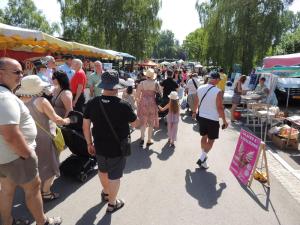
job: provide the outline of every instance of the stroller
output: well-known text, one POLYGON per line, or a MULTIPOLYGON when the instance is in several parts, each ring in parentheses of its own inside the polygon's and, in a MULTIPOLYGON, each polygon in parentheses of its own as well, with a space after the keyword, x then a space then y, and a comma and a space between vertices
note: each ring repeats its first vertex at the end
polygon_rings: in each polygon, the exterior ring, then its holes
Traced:
POLYGON ((83 115, 79 112, 73 111, 69 113, 68 117, 72 117, 76 122, 68 125, 61 128, 65 143, 73 154, 66 159, 66 160, 61 163, 60 168, 61 174, 65 176, 72 177, 76 178, 82 182, 86 182, 88 178, 89 173, 93 172, 97 163, 95 157, 90 156, 88 152, 87 145, 83 133, 82 127, 83 119, 83 115))

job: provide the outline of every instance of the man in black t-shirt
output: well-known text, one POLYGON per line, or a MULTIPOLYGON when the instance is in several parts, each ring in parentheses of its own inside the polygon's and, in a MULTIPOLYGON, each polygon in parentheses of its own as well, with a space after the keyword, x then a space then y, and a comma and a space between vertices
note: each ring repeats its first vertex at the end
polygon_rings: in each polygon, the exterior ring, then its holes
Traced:
POLYGON ((163 106, 167 104, 169 101, 169 94, 173 91, 177 91, 179 86, 173 78, 173 72, 172 70, 168 70, 167 73, 167 79, 163 80, 160 84, 161 87, 162 85, 163 91, 163 106))
POLYGON ((119 141, 126 138, 130 135, 129 122, 134 127, 138 124, 137 117, 129 103, 126 102, 117 97, 118 91, 122 87, 119 83, 118 75, 116 71, 108 71, 102 74, 102 81, 99 85, 104 91, 102 96, 96 97, 88 102, 84 115, 83 129, 85 138, 87 142, 89 154, 96 155, 98 165, 100 181, 103 187, 103 190, 101 194, 103 201, 109 201, 107 209, 107 213, 111 213, 123 207, 124 205, 124 200, 116 199, 120 184, 120 179, 123 175, 123 171, 126 163, 126 159, 122 154, 119 141), (115 132, 119 140, 115 137, 109 123, 110 122, 115 132), (92 133, 91 132, 91 123, 93 124, 92 133), (105 114, 108 116, 109 121, 106 119, 105 114), (101 104, 103 107, 101 110, 101 104))

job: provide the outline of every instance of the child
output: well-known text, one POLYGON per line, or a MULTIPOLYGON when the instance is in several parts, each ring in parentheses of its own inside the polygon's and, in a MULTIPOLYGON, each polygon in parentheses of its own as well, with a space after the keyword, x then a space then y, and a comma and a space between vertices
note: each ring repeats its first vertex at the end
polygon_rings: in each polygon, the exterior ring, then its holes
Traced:
POLYGON ((168 104, 164 107, 158 106, 160 111, 164 111, 168 109, 169 109, 168 116, 167 114, 168 130, 168 136, 169 138, 168 143, 169 143, 171 147, 175 147, 174 142, 176 141, 177 135, 178 126, 179 120, 179 99, 178 95, 176 91, 172 91, 169 96, 168 96, 170 100, 168 104))
POLYGON ((135 98, 134 95, 135 97, 134 88, 134 84, 135 84, 133 79, 132 78, 128 78, 126 82, 127 90, 123 92, 122 99, 126 101, 131 105, 133 110, 136 110, 135 98))

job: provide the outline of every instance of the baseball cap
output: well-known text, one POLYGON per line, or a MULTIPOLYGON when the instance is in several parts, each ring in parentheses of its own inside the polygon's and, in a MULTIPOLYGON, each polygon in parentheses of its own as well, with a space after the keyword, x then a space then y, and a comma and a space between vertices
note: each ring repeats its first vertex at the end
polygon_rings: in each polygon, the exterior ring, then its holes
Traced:
POLYGON ((220 79, 220 74, 217 72, 211 72, 209 76, 210 79, 220 79))

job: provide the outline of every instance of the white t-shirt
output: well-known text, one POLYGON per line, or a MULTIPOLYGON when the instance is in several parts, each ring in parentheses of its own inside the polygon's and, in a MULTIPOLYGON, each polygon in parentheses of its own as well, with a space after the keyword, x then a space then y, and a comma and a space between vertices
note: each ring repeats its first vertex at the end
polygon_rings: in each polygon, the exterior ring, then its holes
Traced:
MULTIPOLYGON (((36 145, 35 139, 37 134, 37 131, 35 123, 30 114, 29 110, 20 99, 19 99, 12 93, 7 89, 1 86, 0 87, 0 125, 19 124, 19 127, 27 143, 31 149, 35 149, 36 145)), ((3 137, 0 133, 0 164, 5 164, 10 162, 20 157, 15 154, 13 150, 9 147, 3 138, 3 137)))
POLYGON ((217 121, 219 121, 219 114, 217 110, 217 106, 216 101, 218 93, 221 91, 220 89, 210 84, 206 84, 197 89, 197 95, 199 99, 199 105, 201 100, 207 91, 208 91, 200 106, 199 115, 201 117, 212 120, 217 121), (211 87, 212 87, 209 91, 207 90, 211 87))
POLYGON ((200 87, 200 84, 197 79, 193 78, 192 78, 188 80, 186 87, 188 89, 188 93, 189 95, 192 94, 196 94, 197 92, 197 90, 194 84, 193 80, 194 80, 198 88, 200 87))

